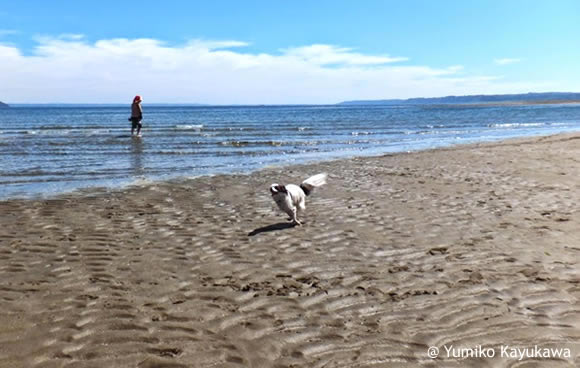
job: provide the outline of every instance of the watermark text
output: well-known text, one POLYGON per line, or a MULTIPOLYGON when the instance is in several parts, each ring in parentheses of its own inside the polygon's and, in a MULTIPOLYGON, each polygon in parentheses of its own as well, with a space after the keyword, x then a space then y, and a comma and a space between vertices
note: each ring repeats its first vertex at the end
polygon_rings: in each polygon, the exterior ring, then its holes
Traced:
POLYGON ((503 345, 496 347, 487 347, 480 345, 469 347, 460 347, 452 345, 444 345, 442 348, 431 346, 427 352, 428 357, 434 359, 439 357, 444 358, 451 358, 459 359, 472 358, 492 358, 499 357, 507 359, 511 359, 520 361, 526 359, 556 359, 571 358, 571 351, 569 348, 551 347, 543 347, 536 345, 529 347, 503 345))

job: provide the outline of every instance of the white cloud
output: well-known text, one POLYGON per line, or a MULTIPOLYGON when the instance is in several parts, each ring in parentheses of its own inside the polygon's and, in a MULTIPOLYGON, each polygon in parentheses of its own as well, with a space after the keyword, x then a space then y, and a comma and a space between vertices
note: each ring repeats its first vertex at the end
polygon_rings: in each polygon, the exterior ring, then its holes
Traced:
POLYGON ((13 45, 0 45, 0 100, 7 102, 123 103, 136 94, 142 94, 147 102, 239 104, 331 103, 354 99, 373 99, 441 96, 480 93, 509 93, 526 92, 539 87, 534 83, 519 84, 507 83, 495 76, 469 75, 462 66, 456 65, 440 68, 416 65, 405 65, 406 58, 359 53, 350 48, 320 44, 282 49, 277 53, 254 53, 243 50, 249 43, 233 40, 219 41, 193 40, 182 45, 171 45, 155 39, 107 39, 89 43, 82 35, 62 35, 54 38, 47 37, 37 38, 37 45, 31 54, 24 54, 13 45))
POLYGON ((517 58, 503 58, 499 59, 494 59, 494 63, 498 65, 507 65, 521 62, 521 59, 517 58))

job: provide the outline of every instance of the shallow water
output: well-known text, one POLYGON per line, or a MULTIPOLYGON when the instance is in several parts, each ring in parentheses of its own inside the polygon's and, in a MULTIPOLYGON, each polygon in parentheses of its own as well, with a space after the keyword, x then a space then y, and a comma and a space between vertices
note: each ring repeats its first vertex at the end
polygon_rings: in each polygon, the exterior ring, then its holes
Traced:
POLYGON ((580 130, 580 104, 508 106, 440 106, 427 105, 405 106, 243 106, 221 107, 177 106, 150 106, 144 104, 143 138, 130 138, 129 106, 19 106, 0 110, 0 198, 45 196, 93 186, 116 187, 141 181, 222 173, 247 172, 271 165, 284 165, 311 161, 423 149, 462 143, 580 130))

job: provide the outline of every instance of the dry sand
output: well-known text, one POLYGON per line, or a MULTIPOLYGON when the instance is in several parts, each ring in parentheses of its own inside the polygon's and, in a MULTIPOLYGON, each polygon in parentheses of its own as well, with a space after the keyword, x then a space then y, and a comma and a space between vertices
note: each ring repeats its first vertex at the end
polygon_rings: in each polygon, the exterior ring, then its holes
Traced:
POLYGON ((12 200, 0 202, 0 367, 549 367, 580 367, 580 181, 580 134, 570 134, 369 158, 363 158, 264 170, 250 175, 222 176, 148 185, 117 191, 94 190, 45 200, 12 200), (267 189, 272 182, 295 183, 321 171, 329 172, 329 184, 309 197, 304 227, 290 227, 271 199, 267 189), (558 359, 501 357, 501 345, 520 348, 567 348, 571 356, 558 359), (495 349, 495 357, 446 357, 445 346, 457 349, 495 349), (426 353, 429 346, 440 347, 440 357, 432 360, 426 353))

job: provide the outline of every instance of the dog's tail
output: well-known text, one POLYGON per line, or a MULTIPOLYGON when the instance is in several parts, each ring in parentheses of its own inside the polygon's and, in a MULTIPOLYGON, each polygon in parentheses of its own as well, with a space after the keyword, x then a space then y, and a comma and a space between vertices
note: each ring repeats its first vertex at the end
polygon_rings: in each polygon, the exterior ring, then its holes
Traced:
POLYGON ((314 188, 319 187, 325 184, 326 184, 327 174, 325 173, 321 173, 316 175, 315 175, 305 180, 300 184, 300 188, 303 190, 307 197, 310 193, 311 193, 314 188))

